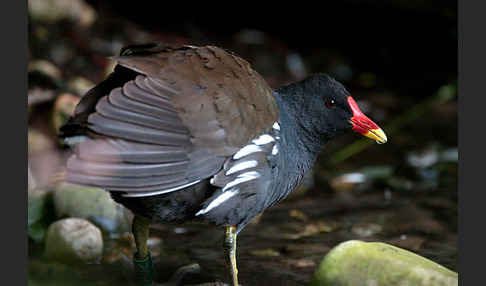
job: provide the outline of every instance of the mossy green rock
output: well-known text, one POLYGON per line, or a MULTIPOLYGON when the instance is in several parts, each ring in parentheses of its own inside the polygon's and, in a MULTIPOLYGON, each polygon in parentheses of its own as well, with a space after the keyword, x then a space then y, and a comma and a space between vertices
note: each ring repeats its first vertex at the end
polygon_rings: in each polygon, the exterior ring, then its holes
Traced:
POLYGON ((314 275, 311 286, 325 286, 329 285, 336 286, 410 286, 441 286, 458 285, 458 274, 432 261, 411 252, 385 243, 375 242, 364 242, 355 240, 351 240, 340 244, 331 250, 322 261, 314 275))
POLYGON ((94 223, 104 231, 115 234, 130 231, 132 215, 127 209, 113 201, 109 193, 101 189, 81 186, 72 184, 64 184, 54 190, 53 198, 56 214, 58 218, 69 217, 74 217, 87 219, 94 223))
POLYGON ((45 236, 46 230, 50 223, 55 220, 55 216, 54 211, 52 205, 52 198, 49 192, 42 191, 30 192, 28 198, 28 235, 33 241, 38 242, 42 242, 45 236))

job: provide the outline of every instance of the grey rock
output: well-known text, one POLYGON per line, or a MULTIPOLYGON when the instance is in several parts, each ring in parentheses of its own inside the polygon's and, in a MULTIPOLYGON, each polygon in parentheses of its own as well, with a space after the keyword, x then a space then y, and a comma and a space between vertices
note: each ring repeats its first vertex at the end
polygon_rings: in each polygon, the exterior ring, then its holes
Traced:
POLYGON ((47 232, 45 250, 45 254, 48 259, 52 259, 61 262, 70 264, 82 262, 87 263, 99 262, 102 258, 103 246, 103 241, 101 231, 95 226, 87 220, 76 218, 67 218, 58 221, 50 225, 47 232))

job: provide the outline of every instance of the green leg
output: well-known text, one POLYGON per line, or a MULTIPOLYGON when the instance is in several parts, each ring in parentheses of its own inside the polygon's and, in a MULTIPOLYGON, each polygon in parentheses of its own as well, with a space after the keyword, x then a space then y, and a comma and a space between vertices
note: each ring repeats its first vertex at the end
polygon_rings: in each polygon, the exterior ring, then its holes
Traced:
POLYGON ((149 226, 150 220, 144 217, 140 216, 135 216, 133 220, 132 227, 132 231, 135 240, 137 251, 134 256, 134 268, 137 281, 141 286, 153 286, 154 273, 151 255, 147 247, 147 243, 149 232, 149 226))
POLYGON ((238 280, 237 276, 238 272, 236 262, 236 228, 235 226, 231 226, 226 228, 224 244, 224 248, 227 261, 227 263, 230 269, 233 282, 233 286, 238 286, 238 280))

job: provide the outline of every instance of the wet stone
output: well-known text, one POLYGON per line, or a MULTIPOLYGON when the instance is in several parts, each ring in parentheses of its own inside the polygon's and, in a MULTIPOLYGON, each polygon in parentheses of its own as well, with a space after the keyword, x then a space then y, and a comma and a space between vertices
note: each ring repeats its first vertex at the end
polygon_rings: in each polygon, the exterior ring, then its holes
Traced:
POLYGON ((47 258, 53 260, 70 264, 83 262, 88 263, 98 262, 102 259, 103 245, 103 241, 101 231, 87 220, 75 218, 68 218, 56 222, 50 225, 47 232, 46 239, 45 253, 47 258))
POLYGON ((131 231, 131 221, 133 216, 130 211, 113 201, 109 193, 101 189, 70 184, 64 184, 55 189, 53 195, 56 214, 58 218, 69 217, 74 217, 83 218, 89 220, 106 232, 110 234, 116 235, 131 231))
POLYGON ((49 192, 39 190, 38 191, 30 193, 28 199, 28 234, 29 238, 36 242, 40 242, 44 239, 46 232, 47 228, 52 220, 54 219, 54 216, 52 208, 52 199, 49 192))
POLYGON ((458 274, 434 262, 409 251, 385 243, 377 242, 364 242, 355 240, 351 240, 340 244, 331 250, 322 261, 314 275, 311 286, 325 286, 329 285, 338 286, 348 286, 373 285, 377 286, 394 285, 399 286, 412 285, 421 286, 458 285, 458 274))

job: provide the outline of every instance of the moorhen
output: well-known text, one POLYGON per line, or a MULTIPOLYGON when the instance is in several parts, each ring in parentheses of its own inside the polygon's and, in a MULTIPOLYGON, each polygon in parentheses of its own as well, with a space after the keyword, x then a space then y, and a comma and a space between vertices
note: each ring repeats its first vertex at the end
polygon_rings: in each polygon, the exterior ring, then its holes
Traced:
POLYGON ((108 190, 115 201, 125 206, 135 214, 132 227, 137 249, 134 259, 136 274, 142 285, 153 285, 152 260, 146 244, 150 222, 183 222, 191 220, 200 220, 226 227, 224 246, 234 285, 238 285, 236 262, 236 236, 254 217, 283 199, 299 184, 305 173, 312 167, 324 144, 336 136, 351 129, 383 144, 388 140, 383 131, 360 111, 355 101, 341 84, 325 74, 317 74, 273 91, 249 63, 231 52, 212 46, 171 46, 159 44, 126 46, 115 59, 117 64, 109 76, 89 91, 79 102, 72 117, 61 129, 61 135, 69 145, 75 145, 75 153, 68 159, 66 177, 67 182, 98 187, 108 190))

